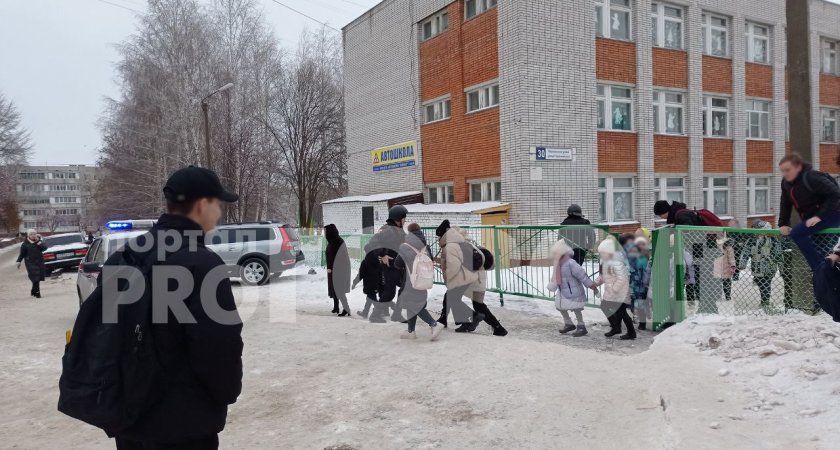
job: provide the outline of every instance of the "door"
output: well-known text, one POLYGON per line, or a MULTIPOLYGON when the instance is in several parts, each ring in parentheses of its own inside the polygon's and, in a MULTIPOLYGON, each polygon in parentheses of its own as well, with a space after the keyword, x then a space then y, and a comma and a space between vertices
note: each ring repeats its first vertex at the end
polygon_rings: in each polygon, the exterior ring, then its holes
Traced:
POLYGON ((373 234, 374 228, 374 208, 370 206, 365 206, 367 207, 362 207, 362 226, 364 234, 373 234))
MULTIPOLYGON (((78 275, 77 282, 80 295, 82 300, 87 299, 97 286, 98 273, 85 273, 80 270, 78 275)), ((88 253, 80 264, 91 262, 96 262, 102 265, 107 257, 106 246, 102 238, 98 238, 90 247, 88 253)))

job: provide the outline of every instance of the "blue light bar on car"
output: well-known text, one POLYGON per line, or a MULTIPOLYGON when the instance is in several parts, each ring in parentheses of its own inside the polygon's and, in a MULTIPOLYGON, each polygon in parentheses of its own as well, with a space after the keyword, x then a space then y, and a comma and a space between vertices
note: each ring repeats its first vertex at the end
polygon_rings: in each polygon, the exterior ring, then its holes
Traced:
POLYGON ((119 230, 123 231, 130 230, 133 228, 133 224, 129 222, 121 222, 118 221, 114 222, 108 222, 106 225, 107 228, 111 230, 119 230))

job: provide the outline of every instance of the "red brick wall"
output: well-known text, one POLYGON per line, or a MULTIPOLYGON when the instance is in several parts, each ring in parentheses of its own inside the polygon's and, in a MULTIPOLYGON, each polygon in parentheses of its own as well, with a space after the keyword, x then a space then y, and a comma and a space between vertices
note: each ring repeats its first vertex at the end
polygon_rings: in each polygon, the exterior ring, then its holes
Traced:
POLYGON ((688 172, 689 148, 688 136, 676 136, 654 135, 654 170, 658 173, 681 173, 688 172))
POLYGON ((634 43, 603 38, 596 38, 596 75, 598 80, 602 80, 615 81, 634 84, 636 83, 636 46, 634 43))
POLYGON ((840 167, 837 163, 837 158, 840 153, 840 144, 820 144, 820 170, 826 172, 837 175, 840 174, 840 167))
POLYGON ((774 169, 773 142, 769 141, 762 141, 748 140, 746 152, 747 166, 747 173, 765 174, 772 173, 774 169))
POLYGON ((732 93, 733 89, 733 72, 732 61, 728 59, 709 56, 703 56, 703 90, 708 92, 727 93, 732 93))
POLYGON ((733 172, 733 141, 728 139, 714 139, 708 138, 704 140, 704 171, 714 173, 729 173, 733 172))
POLYGON ((598 131, 598 168, 599 172, 628 173, 634 173, 638 171, 638 137, 636 133, 620 132, 598 131))
POLYGON ((612 233, 620 234, 619 235, 627 233, 633 233, 640 227, 640 223, 630 223, 626 224, 614 226, 610 226, 608 230, 612 233))
POLYGON ((750 97, 773 98, 773 79, 772 66, 752 63, 745 63, 746 83, 746 95, 750 97))
POLYGON ((498 78, 498 64, 497 9, 492 9, 466 22, 463 21, 463 2, 456 2, 448 5, 449 19, 449 29, 441 34, 420 44, 420 98, 424 101, 447 95, 451 96, 452 117, 444 121, 422 125, 421 130, 421 140, 423 159, 423 176, 426 183, 450 182, 454 184, 455 202, 465 202, 469 200, 467 181, 472 179, 501 177, 499 109, 494 108, 466 115, 466 103, 465 88, 498 78), (464 161, 475 161, 475 164, 464 164, 464 161))
POLYGON ((688 56, 687 52, 678 50, 659 48, 653 48, 653 86, 680 88, 684 89, 688 87, 688 56))
POLYGON ((838 76, 827 74, 821 74, 820 79, 820 103, 824 105, 840 106, 840 77, 838 76))

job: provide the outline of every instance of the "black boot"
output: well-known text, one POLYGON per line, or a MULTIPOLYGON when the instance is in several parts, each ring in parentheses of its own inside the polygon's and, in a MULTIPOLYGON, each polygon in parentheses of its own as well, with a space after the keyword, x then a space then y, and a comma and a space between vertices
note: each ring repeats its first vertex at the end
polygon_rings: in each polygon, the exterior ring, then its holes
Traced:
POLYGON ((640 330, 646 330, 646 322, 640 322, 638 328, 640 330))
POLYGON ((471 321, 469 328, 469 330, 467 331, 471 332, 475 331, 481 322, 485 319, 485 315, 480 313, 477 313, 473 315, 472 323, 471 321))
POLYGON ((464 323, 459 326, 455 330, 455 332, 460 333, 465 333, 470 331, 470 328, 472 324, 468 323, 464 323))
POLYGON ((619 339, 622 340, 635 340, 637 337, 635 331, 632 331, 632 328, 631 331, 626 334, 620 336, 619 339))
POLYGON ((588 332, 585 326, 585 325, 581 324, 576 327, 576 331, 571 335, 574 337, 580 337, 585 336, 589 333, 588 332))
POLYGON ((566 324, 564 327, 559 330, 559 333, 562 334, 566 334, 572 331, 576 330, 576 328, 575 326, 570 324, 566 324))
POLYGON ((501 325, 497 325, 499 326, 494 327, 494 330, 493 335, 502 337, 508 335, 508 331, 501 325))
POLYGON ((442 316, 436 321, 440 324, 445 328, 448 328, 447 319, 444 317, 442 316))
POLYGON ((344 310, 339 314, 337 315, 340 317, 351 316, 351 315, 348 311, 344 310))

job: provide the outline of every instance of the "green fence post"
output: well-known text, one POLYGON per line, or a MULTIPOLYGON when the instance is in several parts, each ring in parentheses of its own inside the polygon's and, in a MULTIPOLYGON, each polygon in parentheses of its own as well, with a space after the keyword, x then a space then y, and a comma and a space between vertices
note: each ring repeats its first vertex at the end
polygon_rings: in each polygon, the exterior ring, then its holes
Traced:
POLYGON ((674 233, 675 239, 675 274, 674 287, 675 289, 674 308, 672 308, 673 322, 678 323, 685 320, 686 312, 685 285, 685 266, 683 232, 677 229, 674 233))
POLYGON ((500 298, 500 303, 501 307, 504 307, 504 294, 501 283, 501 268, 500 270, 501 258, 499 233, 499 229, 495 226, 493 227, 494 245, 494 256, 495 262, 494 267, 495 283, 495 287, 499 294, 500 298))

